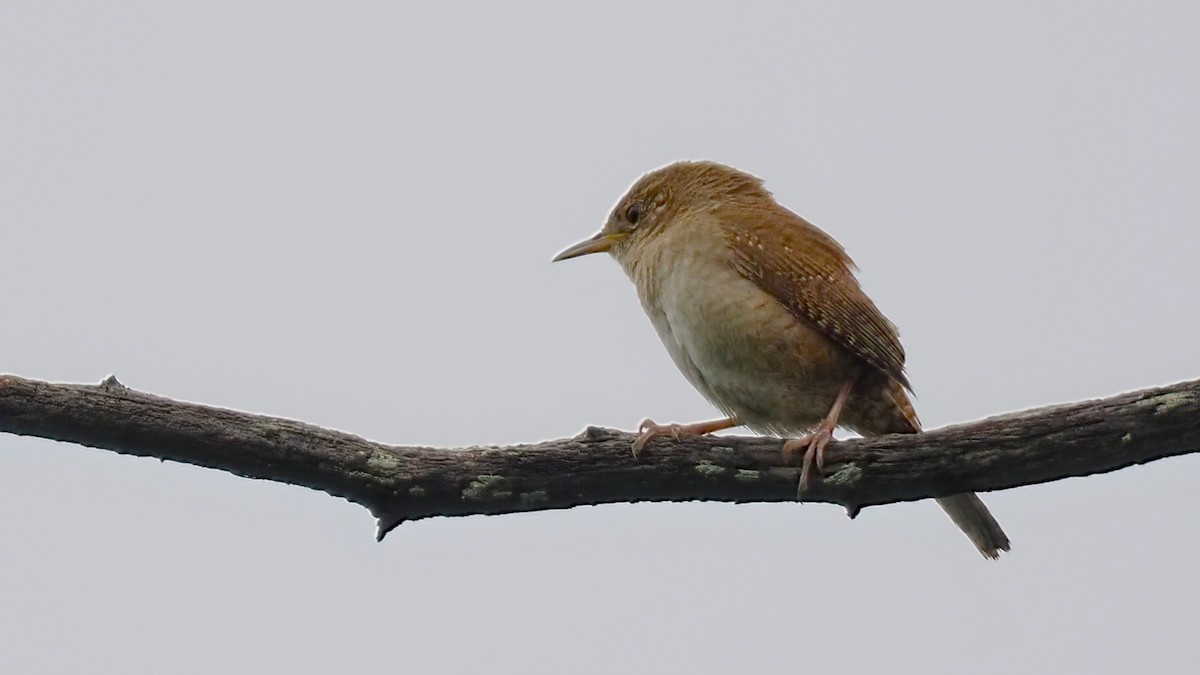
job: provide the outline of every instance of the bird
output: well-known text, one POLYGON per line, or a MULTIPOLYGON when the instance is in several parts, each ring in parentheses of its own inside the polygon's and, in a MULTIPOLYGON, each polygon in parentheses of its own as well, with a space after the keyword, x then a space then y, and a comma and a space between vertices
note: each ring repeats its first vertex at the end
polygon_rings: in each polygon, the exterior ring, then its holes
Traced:
MULTIPOLYGON (((687 424, 657 424, 650 418, 642 422, 631 450, 636 458, 656 438, 667 436, 678 439, 744 426, 758 433, 785 438, 782 449, 786 458, 804 450, 798 489, 801 495, 823 466, 823 453, 837 426, 865 436, 921 432, 897 329, 861 289, 851 258, 833 237, 777 202, 759 177, 713 161, 680 161, 646 173, 619 199, 599 233, 560 252, 554 262, 607 251, 635 285, 640 302, 671 358, 690 384, 726 416, 719 419, 687 424)), ((983 556, 993 559, 1011 548, 1009 539, 982 501, 972 492, 936 499, 983 556)))

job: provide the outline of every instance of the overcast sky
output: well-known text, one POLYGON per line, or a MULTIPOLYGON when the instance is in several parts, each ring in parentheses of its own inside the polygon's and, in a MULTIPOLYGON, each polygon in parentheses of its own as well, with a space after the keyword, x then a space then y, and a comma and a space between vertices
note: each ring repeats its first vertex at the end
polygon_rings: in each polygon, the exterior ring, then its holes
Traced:
MULTIPOLYGON (((651 3, 568 5, 264 2, 5 2, 0 3, 0 373, 91 384, 112 373, 131 387, 165 396, 304 420, 392 443, 450 446, 523 442, 573 435, 589 423, 631 428, 644 417, 687 422, 715 413, 673 368, 618 265, 599 256, 551 266, 555 252, 599 229, 614 202, 641 173, 678 159, 716 159, 762 176, 780 201, 836 236, 860 265, 863 285, 902 332, 919 411, 928 427, 1200 377, 1200 3, 780 3, 719 10, 651 3)), ((932 502, 872 508, 852 522, 830 505, 623 504, 501 517, 435 519, 404 525, 378 545, 366 510, 314 491, 7 434, 0 441, 0 672, 728 673, 749 672, 1195 673, 1200 660, 1199 456, 983 496, 1014 542, 1011 555, 986 563, 932 502)))

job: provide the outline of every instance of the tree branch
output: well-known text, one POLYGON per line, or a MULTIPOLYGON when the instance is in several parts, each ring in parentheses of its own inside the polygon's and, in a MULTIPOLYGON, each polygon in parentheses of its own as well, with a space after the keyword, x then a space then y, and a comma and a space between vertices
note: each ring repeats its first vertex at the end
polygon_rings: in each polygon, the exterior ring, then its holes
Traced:
MULTIPOLYGON (((154 457, 222 470, 242 476, 305 486, 366 506, 379 520, 379 539, 401 522, 434 516, 496 514, 618 502, 707 500, 737 502, 792 501, 796 497, 797 468, 781 461, 779 439, 755 437, 707 437, 652 444, 640 462, 631 457, 632 434, 593 426, 577 437, 516 446, 449 449, 387 445, 299 422, 174 401, 128 389, 111 377, 98 385, 54 384, 0 374, 0 431, 64 441, 130 455, 154 457)), ((1093 401, 1037 409, 923 433, 833 442, 826 451, 826 475, 805 494, 804 501, 842 504, 853 516, 864 506, 1008 488, 1106 472, 1167 457, 1200 451, 1200 379, 1093 401)))

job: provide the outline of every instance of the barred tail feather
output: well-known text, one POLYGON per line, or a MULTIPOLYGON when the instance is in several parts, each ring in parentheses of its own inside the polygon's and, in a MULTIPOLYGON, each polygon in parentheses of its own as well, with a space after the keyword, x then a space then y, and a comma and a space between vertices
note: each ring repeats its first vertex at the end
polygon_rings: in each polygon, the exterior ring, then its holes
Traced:
POLYGON ((937 499, 938 504, 943 508, 957 526, 966 534, 983 556, 992 559, 997 559, 1002 551, 1010 551, 1010 541, 998 523, 978 496, 973 493, 966 493, 937 499))

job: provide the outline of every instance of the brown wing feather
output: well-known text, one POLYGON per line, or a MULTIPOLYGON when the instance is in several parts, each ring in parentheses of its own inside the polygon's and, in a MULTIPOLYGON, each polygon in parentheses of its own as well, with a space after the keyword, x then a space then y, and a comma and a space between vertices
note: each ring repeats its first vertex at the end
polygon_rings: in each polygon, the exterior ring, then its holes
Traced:
POLYGON ((895 327, 863 292, 852 272, 852 262, 840 245, 825 233, 799 216, 783 208, 755 211, 743 207, 725 217, 718 212, 738 270, 800 318, 819 328, 832 340, 911 391, 904 369, 905 356, 895 327))

